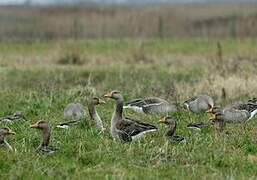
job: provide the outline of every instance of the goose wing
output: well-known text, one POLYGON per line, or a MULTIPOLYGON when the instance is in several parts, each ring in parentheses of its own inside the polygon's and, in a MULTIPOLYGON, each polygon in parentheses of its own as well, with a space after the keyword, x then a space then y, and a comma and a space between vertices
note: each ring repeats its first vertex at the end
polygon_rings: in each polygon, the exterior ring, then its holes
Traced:
MULTIPOLYGON (((169 104, 165 102, 160 102, 158 103, 154 103, 143 106, 142 110, 143 110, 144 113, 157 112, 164 112, 171 111, 169 110, 173 107, 171 106, 169 106, 169 104)), ((173 110, 176 111, 177 111, 177 106, 174 104, 173 110)))
POLYGON ((70 121, 67 121, 59 123, 58 126, 69 126, 77 124, 81 121, 79 120, 74 120, 70 121))
POLYGON ((125 106, 132 106, 143 107, 147 105, 162 103, 168 103, 168 102, 162 99, 155 97, 148 97, 150 98, 138 99, 132 100, 128 102, 125 103, 125 106))
POLYGON ((246 111, 250 113, 256 110, 257 108, 257 104, 249 102, 247 103, 243 103, 235 105, 231 108, 235 108, 233 109, 241 111, 246 111))
POLYGON ((130 118, 126 118, 123 120, 116 124, 116 128, 119 130, 123 131, 130 136, 135 136, 141 133, 149 131, 155 131, 158 129, 155 126, 147 123, 140 122, 136 120, 130 118))

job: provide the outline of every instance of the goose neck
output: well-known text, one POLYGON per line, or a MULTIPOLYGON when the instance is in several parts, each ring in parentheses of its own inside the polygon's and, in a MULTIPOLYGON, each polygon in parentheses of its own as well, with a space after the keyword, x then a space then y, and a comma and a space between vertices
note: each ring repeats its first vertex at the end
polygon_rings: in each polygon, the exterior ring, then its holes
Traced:
POLYGON ((43 131, 43 137, 42 146, 48 146, 50 141, 50 134, 51 132, 50 127, 46 127, 48 128, 44 128, 43 131))

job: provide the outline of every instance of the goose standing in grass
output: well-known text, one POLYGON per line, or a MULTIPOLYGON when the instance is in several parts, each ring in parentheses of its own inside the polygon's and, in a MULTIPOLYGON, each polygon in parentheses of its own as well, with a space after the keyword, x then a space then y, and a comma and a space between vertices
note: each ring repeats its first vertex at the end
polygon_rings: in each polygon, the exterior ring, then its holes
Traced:
POLYGON ((27 121, 26 117, 20 112, 15 112, 14 114, 5 116, 0 118, 0 121, 13 122, 17 120, 23 121, 23 122, 27 121))
POLYGON ((177 124, 175 119, 171 117, 165 117, 160 120, 159 121, 159 122, 164 124, 168 126, 168 130, 165 135, 166 139, 170 142, 180 142, 185 141, 185 138, 179 135, 175 135, 176 129, 177 124))
POLYGON ((214 102, 212 98, 210 96, 206 95, 200 95, 193 97, 185 101, 183 104, 185 108, 194 113, 200 113, 205 112, 210 109, 214 106, 214 102))
POLYGON ((145 123, 140 122, 129 118, 123 117, 123 98, 120 92, 118 91, 113 91, 103 96, 109 98, 116 100, 115 109, 115 110, 112 117, 111 124, 111 134, 114 139, 118 139, 124 142, 127 142, 138 139, 148 132, 152 132, 157 130, 157 128, 153 125, 145 123))
POLYGON ((224 127, 226 122, 227 123, 243 123, 248 121, 254 117, 256 115, 257 111, 257 104, 253 103, 248 101, 247 103, 238 103, 231 106, 226 107, 223 109, 222 109, 216 106, 209 110, 208 112, 213 114, 215 116, 212 118, 209 119, 212 120, 218 121, 221 129, 221 131, 224 127))
POLYGON ((144 113, 161 113, 172 112, 176 112, 178 109, 176 103, 172 102, 169 102, 163 99, 156 97, 146 97, 148 98, 136 99, 126 102, 123 108, 126 108, 131 109, 137 112, 144 113))
POLYGON ((0 128, 0 147, 10 151, 13 151, 13 149, 9 143, 7 142, 5 138, 7 138, 5 137, 9 135, 13 135, 16 133, 9 128, 5 127, 6 128, 0 128))
POLYGON ((30 126, 32 128, 34 128, 42 130, 42 139, 43 139, 41 143, 37 149, 36 152, 43 153, 52 153, 56 151, 57 149, 51 146, 49 146, 51 133, 51 129, 48 122, 44 120, 40 120, 30 126))
MULTIPOLYGON (((103 124, 101 119, 96 110, 96 106, 98 105, 105 104, 105 102, 101 99, 97 97, 92 97, 88 98, 88 110, 91 121, 91 125, 97 129, 101 130, 102 132, 104 129, 103 124)), ((57 125, 58 128, 68 129, 70 126, 78 124, 82 121, 79 120, 71 120, 73 121, 69 121, 63 122, 57 125)))

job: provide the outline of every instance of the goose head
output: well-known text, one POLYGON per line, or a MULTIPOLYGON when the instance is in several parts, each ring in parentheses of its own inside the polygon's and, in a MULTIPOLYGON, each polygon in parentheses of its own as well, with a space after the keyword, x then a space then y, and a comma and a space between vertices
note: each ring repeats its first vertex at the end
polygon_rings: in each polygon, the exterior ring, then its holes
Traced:
POLYGON ((30 126, 32 128, 41 129, 42 130, 50 128, 49 127, 49 125, 47 121, 43 120, 40 120, 30 126))
POLYGON ((11 135, 17 134, 9 128, 7 127, 3 127, 5 128, 0 128, 0 135, 6 137, 4 136, 11 135))
POLYGON ((168 126, 173 129, 177 128, 176 127, 176 121, 173 117, 167 116, 165 117, 163 117, 163 118, 159 120, 159 122, 164 124, 168 126))
POLYGON ((120 91, 114 90, 104 95, 104 97, 114 99, 115 100, 122 99, 122 96, 120 91))
POLYGON ((216 112, 213 117, 212 117, 208 120, 214 121, 212 122, 222 121, 224 116, 223 115, 221 112, 216 112))
POLYGON ((221 108, 217 106, 214 106, 205 112, 209 113, 214 114, 221 112, 221 108))
POLYGON ((89 98, 89 102, 93 104, 93 105, 97 105, 106 104, 104 103, 106 102, 101 99, 97 97, 92 97, 94 98, 89 98))

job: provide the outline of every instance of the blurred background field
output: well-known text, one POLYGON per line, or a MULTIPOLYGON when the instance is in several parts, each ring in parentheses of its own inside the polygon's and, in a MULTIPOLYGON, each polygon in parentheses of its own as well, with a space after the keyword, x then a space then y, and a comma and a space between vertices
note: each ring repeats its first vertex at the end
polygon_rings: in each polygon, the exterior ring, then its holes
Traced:
MULTIPOLYGON (((52 126, 63 120, 63 108, 69 103, 75 101, 81 102, 86 106, 88 96, 96 95, 100 97, 109 90, 118 89, 123 93, 125 100, 141 97, 156 96, 180 103, 194 95, 206 93, 214 97, 217 104, 224 105, 237 101, 255 97, 257 93, 257 76, 256 72, 257 62, 257 28, 256 20, 257 14, 257 3, 207 3, 134 5, 130 4, 120 5, 87 4, 67 6, 43 6, 29 5, 29 0, 27 5, 14 5, 0 6, 0 117, 21 110, 30 121, 23 124, 18 122, 11 124, 0 122, 2 126, 8 126, 16 131, 17 135, 7 139, 17 151, 10 153, 0 150, 0 179, 7 179, 173 179, 241 179, 256 178, 257 151, 255 118, 244 126, 245 131, 242 131, 242 125, 232 125, 227 127, 230 135, 220 134, 215 129, 207 129, 201 132, 190 131, 186 128, 187 122, 208 121, 209 115, 194 115, 182 109, 179 113, 170 114, 178 118, 178 134, 185 135, 189 142, 182 144, 165 144, 163 137, 166 128, 158 125, 158 119, 164 115, 144 115, 125 110, 126 115, 158 126, 160 130, 156 133, 148 136, 139 143, 123 144, 114 142, 108 132, 99 135, 97 131, 81 125, 66 131, 53 129, 52 143, 61 148, 57 153, 49 156, 38 156, 34 151, 40 141, 40 133, 27 127, 37 119, 48 119, 52 126)), ((98 108, 105 127, 109 130, 113 104, 111 100, 107 104, 98 108)))
POLYGON ((257 5, 253 3, 193 3, 190 4, 132 5, 134 4, 126 5, 83 5, 64 6, 60 5, 56 6, 16 6, 4 6, 0 7, 0 20, 1 24, 0 31, 0 40, 30 41, 35 40, 70 39, 85 39, 132 38, 164 38, 187 37, 199 37, 203 38, 216 37, 229 37, 234 38, 255 37, 257 26, 256 22, 257 12, 257 5))

